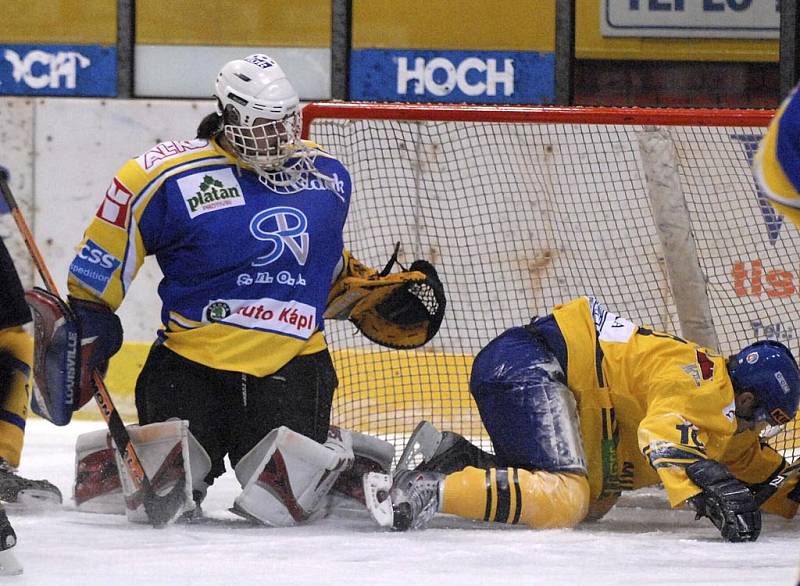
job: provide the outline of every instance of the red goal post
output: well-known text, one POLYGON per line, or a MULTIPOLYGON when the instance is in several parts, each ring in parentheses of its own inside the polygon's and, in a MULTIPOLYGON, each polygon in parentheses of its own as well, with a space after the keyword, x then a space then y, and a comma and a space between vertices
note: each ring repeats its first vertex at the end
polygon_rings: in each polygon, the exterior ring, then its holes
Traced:
MULTIPOLYGON (((420 256, 435 262, 448 292, 448 311, 440 334, 425 348, 410 352, 385 351, 354 335, 349 324, 326 325, 340 380, 333 416, 339 425, 395 438, 399 446, 421 418, 466 435, 490 449, 466 386, 471 360, 481 345, 506 328, 548 312, 552 305, 583 294, 595 294, 612 310, 639 323, 688 337, 729 355, 755 339, 778 338, 800 356, 800 265, 800 239, 796 228, 778 216, 759 192, 750 173, 750 158, 774 111, 685 109, 523 107, 326 102, 308 104, 303 111, 303 134, 342 159, 352 173, 354 188, 345 239, 357 257, 374 266, 382 266, 397 240, 402 243, 400 259, 405 265, 420 256)), ((800 431, 796 420, 771 440, 791 461, 800 457, 800 431)))

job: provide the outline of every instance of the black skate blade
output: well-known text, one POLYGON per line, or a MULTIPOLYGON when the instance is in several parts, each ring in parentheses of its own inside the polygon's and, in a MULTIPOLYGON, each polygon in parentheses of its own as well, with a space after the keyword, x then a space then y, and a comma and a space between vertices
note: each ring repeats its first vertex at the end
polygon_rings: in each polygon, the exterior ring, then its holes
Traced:
POLYGON ((47 513, 62 509, 62 501, 58 495, 49 491, 31 490, 19 492, 14 501, 1 501, 6 510, 18 514, 28 514, 47 513))
POLYGON ((60 506, 62 503, 61 495, 51 491, 34 489, 27 489, 19 492, 16 502, 17 503, 23 506, 60 506))

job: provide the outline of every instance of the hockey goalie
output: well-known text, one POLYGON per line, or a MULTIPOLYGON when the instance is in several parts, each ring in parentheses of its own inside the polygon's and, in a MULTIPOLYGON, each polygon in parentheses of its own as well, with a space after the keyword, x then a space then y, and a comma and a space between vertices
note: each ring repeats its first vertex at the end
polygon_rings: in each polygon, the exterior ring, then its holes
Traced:
MULTIPOLYGON (((266 524, 283 525, 307 521, 324 512, 327 495, 339 482, 359 493, 362 486, 347 479, 364 453, 380 470, 386 470, 387 443, 330 427, 331 406, 338 381, 324 332, 325 319, 349 320, 366 338, 392 348, 414 348, 427 343, 438 331, 445 308, 443 287, 433 266, 420 258, 402 271, 376 270, 359 263, 344 245, 344 227, 349 209, 352 181, 345 165, 318 145, 300 138, 300 98, 279 64, 267 55, 255 54, 225 63, 212 83, 217 109, 200 120, 196 138, 162 143, 126 162, 114 176, 76 250, 68 275, 69 296, 63 306, 40 290, 29 299, 41 307, 47 343, 41 345, 38 375, 44 393, 35 406, 43 416, 62 426, 94 393, 93 373, 103 373, 122 343, 122 327, 116 313, 146 257, 155 257, 164 275, 159 285, 161 327, 135 385, 138 426, 130 431, 146 472, 158 490, 186 490, 185 516, 198 515, 208 487, 231 465, 243 489, 232 507, 237 513, 266 524)), ((136 519, 138 504, 120 465, 109 455, 107 438, 102 434, 79 441, 77 498, 86 506, 107 507, 99 498, 119 480, 128 513, 136 519)))

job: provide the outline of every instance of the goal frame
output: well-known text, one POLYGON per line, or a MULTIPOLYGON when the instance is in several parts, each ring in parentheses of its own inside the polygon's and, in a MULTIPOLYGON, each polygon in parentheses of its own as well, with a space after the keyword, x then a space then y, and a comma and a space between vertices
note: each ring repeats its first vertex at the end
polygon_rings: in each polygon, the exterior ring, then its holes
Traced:
POLYGON ((302 138, 309 138, 312 121, 320 119, 439 121, 518 123, 629 124, 679 126, 686 125, 767 127, 776 110, 668 108, 613 107, 500 106, 400 103, 345 102, 310 102, 302 109, 302 138))

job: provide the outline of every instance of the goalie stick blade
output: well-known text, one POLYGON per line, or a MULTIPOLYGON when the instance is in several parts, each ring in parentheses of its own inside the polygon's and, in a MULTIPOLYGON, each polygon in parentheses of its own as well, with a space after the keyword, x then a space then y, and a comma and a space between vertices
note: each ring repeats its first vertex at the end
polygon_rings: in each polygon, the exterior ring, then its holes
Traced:
POLYGON ((391 500, 388 495, 392 485, 392 478, 387 474, 371 472, 364 475, 362 480, 366 507, 372 517, 380 527, 392 528, 394 515, 391 500))
POLYGON ((434 455, 442 440, 442 433, 436 429, 434 425, 427 421, 421 421, 412 433, 399 459, 394 472, 395 477, 401 471, 413 469, 430 460, 434 455))
POLYGON ((186 502, 185 485, 185 478, 180 478, 168 493, 162 496, 158 495, 149 484, 144 487, 143 505, 147 516, 154 528, 160 528, 176 518, 182 511, 186 502))
POLYGON ((23 567, 16 557, 12 550, 4 550, 0 552, 0 576, 13 575, 19 575, 23 573, 23 567))

